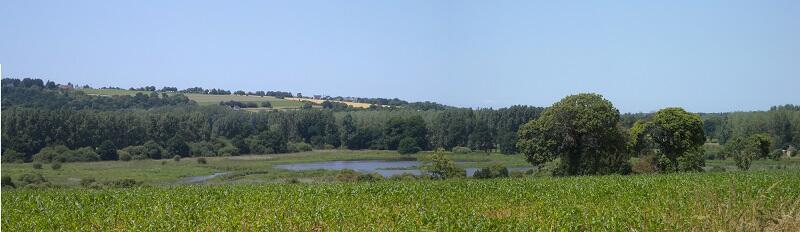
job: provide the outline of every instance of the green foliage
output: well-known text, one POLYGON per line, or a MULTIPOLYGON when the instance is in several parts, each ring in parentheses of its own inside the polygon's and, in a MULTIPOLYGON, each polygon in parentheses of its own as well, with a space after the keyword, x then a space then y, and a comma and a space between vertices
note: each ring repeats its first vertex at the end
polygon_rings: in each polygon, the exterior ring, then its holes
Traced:
POLYGON ((414 154, 420 151, 421 149, 418 145, 416 139, 409 137, 407 137, 400 140, 399 145, 397 148, 398 153, 403 154, 414 154))
POLYGON ((200 164, 207 164, 207 160, 204 158, 201 157, 197 159, 197 163, 200 164))
MULTIPOLYGON (((166 151, 168 155, 175 156, 188 156, 190 152, 189 146, 187 144, 182 136, 178 136, 176 135, 167 141, 166 146, 166 151)), ((158 159, 156 158, 150 157, 153 159, 158 159)))
POLYGON ((16 187, 29 187, 33 188, 40 187, 45 187, 50 186, 50 184, 47 179, 44 178, 41 174, 37 173, 27 173, 20 175, 15 183, 16 187))
POLYGON ((129 161, 133 158, 132 157, 129 152, 122 150, 118 150, 117 152, 119 156, 119 160, 124 161, 129 161))
POLYGON ((601 95, 595 94, 579 94, 566 97, 545 110, 540 117, 523 125, 518 134, 519 140, 517 147, 519 151, 526 155, 528 161, 536 167, 560 157, 566 175, 607 174, 619 172, 621 167, 626 164, 628 158, 625 151, 625 141, 621 130, 617 125, 619 121, 619 111, 607 100, 603 99, 601 95))
POLYGON ((96 161, 100 159, 99 155, 90 147, 86 147, 75 150, 71 150, 65 146, 61 145, 50 147, 44 148, 38 153, 33 156, 34 162, 41 162, 45 163, 56 162, 75 162, 92 161, 96 161))
POLYGON ((423 161, 423 165, 422 169, 429 173, 432 178, 439 179, 444 179, 465 177, 466 175, 465 170, 456 166, 454 161, 446 157, 444 150, 438 149, 435 153, 423 161))
POLYGON ((276 131, 264 131, 245 140, 248 145, 250 152, 254 154, 261 154, 284 153, 288 151, 286 138, 276 131))
POLYGON ((426 149, 428 145, 426 125, 424 119, 420 116, 415 116, 413 117, 404 118, 398 117, 394 117, 388 120, 384 128, 384 139, 387 149, 392 150, 398 150, 402 140, 406 140, 407 144, 404 145, 411 150, 415 147, 419 150, 426 149))
POLYGON ((179 155, 176 155, 172 158, 175 162, 179 162, 180 161, 182 157, 179 155))
POLYGON ((452 152, 458 154, 468 154, 472 152, 471 148, 458 146, 452 149, 452 152))
POLYGON ((310 144, 302 142, 297 142, 299 143, 290 143, 288 144, 288 148, 289 152, 305 152, 312 151, 312 147, 310 144))
POLYGON ((218 155, 223 156, 237 156, 240 154, 238 148, 234 146, 232 146, 228 145, 230 146, 225 146, 219 149, 218 151, 218 155))
POLYGON ((3 176, 1 177, 0 186, 4 187, 8 187, 15 188, 16 186, 16 184, 15 184, 10 176, 3 176))
MULTIPOLYGON (((154 159, 161 159, 161 158, 166 156, 167 151, 160 145, 154 141, 150 140, 143 144, 142 149, 144 149, 144 154, 137 155, 142 158, 135 158, 138 157, 134 154, 134 159, 143 159, 147 158, 154 159)), ((174 144, 172 145, 180 146, 180 144, 174 144)), ((180 141, 178 141, 171 141, 176 143, 180 141)), ((180 149, 184 149, 181 147, 177 148, 180 149)))
POLYGON ((493 164, 488 167, 483 168, 476 171, 473 175, 474 178, 482 179, 499 178, 509 177, 509 170, 505 167, 499 164, 493 164))
POLYGON ((25 154, 12 150, 9 149, 2 152, 2 162, 8 162, 8 163, 20 161, 24 161, 25 159, 25 154))
POLYGON ((62 165, 61 162, 53 162, 52 164, 51 162, 51 166, 50 164, 52 170, 57 170, 61 169, 62 165))
POLYGON ((659 171, 663 172, 686 171, 701 171, 705 161, 703 146, 705 142, 706 138, 704 134, 702 122, 698 115, 687 112, 680 108, 672 108, 661 109, 653 115, 649 120, 642 122, 637 122, 631 130, 631 141, 629 146, 635 151, 642 152, 651 152, 655 147, 656 163, 659 171))
POLYGON ((35 163, 34 162, 32 166, 33 168, 34 169, 42 169, 42 163, 36 162, 35 163))
POLYGON ((115 146, 111 140, 106 140, 101 143, 101 145, 97 147, 97 153, 99 156, 101 160, 116 160, 118 159, 118 155, 116 151, 116 147, 115 146))

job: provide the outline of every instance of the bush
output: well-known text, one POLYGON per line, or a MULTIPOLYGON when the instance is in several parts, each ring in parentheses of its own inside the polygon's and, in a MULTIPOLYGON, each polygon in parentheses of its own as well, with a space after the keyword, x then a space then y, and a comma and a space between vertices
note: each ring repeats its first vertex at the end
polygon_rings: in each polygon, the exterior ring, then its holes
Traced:
POLYGON ((521 171, 510 171, 509 173, 509 177, 514 178, 521 178, 525 176, 525 172, 521 171))
POLYGON ((779 160, 783 157, 784 153, 784 151, 780 149, 776 149, 769 153, 768 158, 775 160, 779 160))
POLYGON ((42 163, 34 162, 36 163, 32 163, 34 164, 32 165, 34 169, 42 169, 42 163))
POLYGON ((724 167, 718 166, 714 166, 708 171, 713 172, 726 172, 726 169, 724 167))
POLYGON ((0 186, 5 187, 13 187, 11 188, 17 187, 10 176, 3 176, 1 177, 0 186))
POLYGON ((330 144, 324 144, 323 147, 323 149, 327 149, 328 150, 332 149, 336 149, 336 147, 330 144))
MULTIPOLYGON (((160 150, 152 147, 151 146, 150 151, 144 146, 129 146, 118 151, 119 159, 124 161, 133 160, 142 160, 150 158, 151 152, 154 157, 160 157, 160 150), (122 157, 126 155, 128 157, 122 157)), ((158 144, 153 144, 156 145, 158 144)))
POLYGON ((288 148, 289 152, 303 152, 312 151, 312 147, 310 144, 302 142, 298 142, 300 143, 290 143, 288 144, 288 148))
POLYGON ((423 162, 423 169, 429 173, 432 178, 439 179, 445 179, 452 178, 465 177, 466 173, 464 169, 458 168, 453 161, 445 156, 443 150, 439 149, 431 156, 423 162))
POLYGON ((88 177, 90 178, 85 178, 81 179, 80 184, 81 186, 86 187, 95 187, 91 185, 93 185, 97 182, 96 181, 94 178, 88 177))
POLYGON ((56 157, 62 154, 71 152, 70 149, 65 146, 61 145, 56 145, 58 146, 51 146, 43 148, 36 154, 33 155, 32 159, 36 162, 48 163, 53 162, 56 157))
POLYGON ((418 152, 422 149, 417 145, 417 143, 416 139, 409 137, 408 137, 401 139, 398 145, 398 153, 403 154, 413 154, 418 152))
POLYGON ((221 156, 236 156, 240 154, 238 148, 234 146, 227 146, 220 148, 217 153, 221 156))
POLYGON ((49 186, 49 182, 40 174, 38 173, 27 173, 20 176, 15 184, 18 187, 40 187, 49 186))
POLYGON ((118 150, 117 153, 119 157, 119 160, 124 161, 130 161, 132 159, 130 153, 127 152, 122 150, 118 150))
POLYGON ((354 182, 358 180, 360 174, 357 172, 351 169, 344 169, 340 171, 339 172, 335 177, 336 180, 344 182, 354 182))
POLYGON ((480 169, 475 172, 473 176, 474 178, 483 179, 496 178, 507 177, 509 176, 509 172, 507 168, 502 166, 499 164, 494 164, 490 166, 480 169))
POLYGON ((653 173, 658 171, 655 163, 656 161, 656 156, 651 154, 640 158, 638 160, 632 168, 632 172, 639 174, 653 173))
POLYGON ((197 161, 199 164, 205 164, 207 163, 206 159, 201 157, 202 158, 198 158, 197 161))
POLYGON ((62 166, 60 162, 54 162, 51 164, 51 168, 54 170, 59 170, 62 166))
POLYGON ((458 154, 467 154, 472 152, 471 148, 458 146, 452 149, 452 152, 458 154))
POLYGON ((140 186, 144 183, 141 181, 137 181, 133 179, 125 178, 127 179, 123 179, 106 182, 104 184, 105 186, 117 188, 128 188, 140 186))
POLYGON ((175 155, 174 157, 173 155, 173 160, 177 162, 179 162, 181 160, 181 156, 179 155, 175 155))
POLYGON ((420 177, 409 173, 401 173, 403 174, 393 175, 388 178, 391 180, 415 180, 420 179, 420 177))
POLYGON ((100 156, 96 153, 94 149, 90 147, 84 147, 76 150, 63 153, 57 156, 56 159, 62 162, 79 162, 96 161, 100 161, 100 156))
POLYGON ((17 152, 14 150, 9 149, 2 152, 2 159, 1 157, 2 162, 9 162, 7 163, 22 161, 24 162, 25 158, 25 154, 17 152))

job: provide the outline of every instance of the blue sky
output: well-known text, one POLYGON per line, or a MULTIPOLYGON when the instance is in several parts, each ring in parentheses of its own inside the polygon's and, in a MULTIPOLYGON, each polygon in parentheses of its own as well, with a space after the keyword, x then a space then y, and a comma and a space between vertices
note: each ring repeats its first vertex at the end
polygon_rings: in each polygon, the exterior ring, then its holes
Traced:
POLYGON ((0 3, 0 60, 4 77, 32 77, 97 86, 135 86, 218 87, 234 90, 277 90, 337 96, 394 97, 416 101, 430 100, 452 105, 474 107, 501 107, 516 104, 547 106, 570 93, 597 92, 609 99, 623 112, 651 112, 667 106, 681 106, 691 111, 714 112, 741 110, 763 110, 774 105, 800 102, 800 1, 374 1, 63 1, 5 0, 0 3))

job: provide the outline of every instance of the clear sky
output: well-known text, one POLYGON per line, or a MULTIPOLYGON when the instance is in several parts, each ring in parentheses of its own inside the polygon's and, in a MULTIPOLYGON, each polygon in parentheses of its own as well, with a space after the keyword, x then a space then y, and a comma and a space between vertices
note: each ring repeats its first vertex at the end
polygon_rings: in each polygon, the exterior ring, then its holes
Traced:
POLYGON ((235 90, 276 90, 337 96, 394 97, 415 101, 431 100, 451 105, 474 107, 501 107, 516 104, 547 106, 568 94, 596 91, 609 99, 623 112, 651 112, 667 106, 681 106, 691 111, 714 112, 741 110, 764 110, 779 104, 800 104, 800 1, 731 1, 441 1, 435 0, 367 1, 76 1, 3 0, 0 4, 0 60, 4 77, 31 77, 96 86, 139 86, 214 87, 235 90))

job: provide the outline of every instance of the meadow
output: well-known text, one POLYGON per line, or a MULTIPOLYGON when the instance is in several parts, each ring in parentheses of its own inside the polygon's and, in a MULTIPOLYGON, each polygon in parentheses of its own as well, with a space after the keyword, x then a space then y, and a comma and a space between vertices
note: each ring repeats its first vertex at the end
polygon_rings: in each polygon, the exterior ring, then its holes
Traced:
POLYGON ((186 231, 191 230, 220 231, 415 231, 424 230, 447 231, 533 231, 537 230, 588 231, 685 231, 689 230, 720 231, 744 230, 793 231, 800 229, 800 172, 783 170, 747 172, 693 173, 623 176, 618 175, 553 178, 521 178, 486 180, 462 179, 446 180, 357 182, 352 183, 231 185, 213 186, 198 185, 97 190, 74 188, 38 190, 32 189, 8 190, 4 188, 2 194, 2 228, 9 231, 104 230, 186 231))

